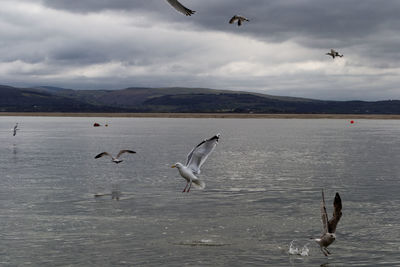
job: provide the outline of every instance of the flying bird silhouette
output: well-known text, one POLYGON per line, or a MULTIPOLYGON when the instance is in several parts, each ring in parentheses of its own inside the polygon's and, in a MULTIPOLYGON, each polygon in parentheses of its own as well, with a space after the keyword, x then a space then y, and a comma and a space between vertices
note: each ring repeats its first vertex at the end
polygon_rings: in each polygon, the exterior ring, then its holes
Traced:
POLYGON ((21 129, 18 129, 18 124, 17 122, 13 129, 13 136, 16 136, 17 131, 21 129))
POLYGON ((108 156, 112 158, 112 162, 116 163, 117 164, 123 162, 123 160, 119 159, 120 156, 125 153, 129 153, 133 154, 137 152, 130 150, 122 150, 116 155, 118 156, 114 157, 110 154, 107 152, 103 152, 95 156, 95 159, 97 159, 104 156, 108 156))
POLYGON ((190 16, 196 12, 192 10, 187 8, 180 3, 179 1, 175 0, 167 0, 167 2, 179 12, 187 16, 190 16))
POLYGON ((331 49, 331 51, 325 54, 330 56, 334 59, 336 57, 343 57, 343 54, 341 55, 336 51, 333 49, 331 49))
POLYGON ((195 176, 196 174, 200 174, 200 169, 208 157, 212 152, 218 143, 221 134, 216 134, 216 135, 208 139, 203 140, 201 143, 194 147, 187 157, 187 161, 186 166, 178 162, 171 167, 173 168, 177 168, 180 174, 187 182, 183 192, 190 192, 191 187, 193 183, 200 188, 203 189, 205 188, 205 183, 195 176))
POLYGON ((323 252, 326 257, 330 253, 327 248, 331 244, 335 241, 336 237, 335 233, 337 225, 342 215, 342 202, 339 193, 336 193, 333 204, 334 209, 332 219, 328 220, 324 196, 324 192, 322 189, 321 215, 323 225, 323 229, 322 234, 320 238, 314 239, 320 246, 321 251, 323 252))
POLYGON ((245 17, 240 15, 235 15, 230 19, 229 23, 232 24, 237 20, 238 26, 241 26, 244 21, 248 21, 247 22, 250 20, 245 17))

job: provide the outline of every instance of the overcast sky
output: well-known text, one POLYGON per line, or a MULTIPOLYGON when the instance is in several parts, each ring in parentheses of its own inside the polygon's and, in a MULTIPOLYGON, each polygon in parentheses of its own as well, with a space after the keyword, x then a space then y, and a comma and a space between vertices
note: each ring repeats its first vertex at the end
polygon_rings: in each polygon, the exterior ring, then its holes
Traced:
POLYGON ((400 1, 396 0, 209 0, 180 0, 182 4, 197 12, 192 16, 187 17, 177 12, 164 0, 0 0, 0 84, 24 87, 46 85, 77 89, 120 89, 128 87, 194 87, 254 91, 270 94, 338 100, 360 99, 365 100, 400 99, 400 1), (250 18, 249 22, 240 27, 227 23, 233 14, 240 14, 250 18), (345 56, 334 60, 325 54, 332 48, 336 49, 345 56))

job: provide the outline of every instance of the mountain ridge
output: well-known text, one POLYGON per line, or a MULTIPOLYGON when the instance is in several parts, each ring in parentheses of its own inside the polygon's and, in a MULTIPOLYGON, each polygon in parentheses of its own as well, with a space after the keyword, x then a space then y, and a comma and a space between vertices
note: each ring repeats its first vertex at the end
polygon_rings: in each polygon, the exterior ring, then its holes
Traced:
POLYGON ((308 114, 400 114, 400 100, 368 101, 353 100, 349 101, 331 101, 296 97, 278 96, 242 91, 221 90, 205 88, 168 87, 155 88, 139 87, 132 87, 116 90, 78 90, 47 86, 41 86, 29 88, 22 88, 5 85, 0 85, 0 112, 113 112, 176 113, 237 113, 308 114))

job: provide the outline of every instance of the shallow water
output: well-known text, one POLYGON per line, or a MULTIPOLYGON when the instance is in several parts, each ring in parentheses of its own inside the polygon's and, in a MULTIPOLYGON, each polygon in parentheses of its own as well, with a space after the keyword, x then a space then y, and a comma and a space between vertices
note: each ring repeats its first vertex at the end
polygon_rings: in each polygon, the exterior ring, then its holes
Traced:
POLYGON ((7 266, 247 266, 400 266, 400 196, 399 192, 400 162, 399 143, 400 125, 399 121, 359 120, 351 126, 348 120, 209 119, 86 118, 0 117, 0 234, 0 266, 7 266), (185 163, 187 153, 201 140, 218 132, 222 134, 220 143, 203 167, 200 177, 207 183, 204 190, 193 189, 188 195, 181 192, 186 183, 171 165, 178 161, 185 163), (337 239, 329 248, 332 255, 326 258, 309 239, 321 234, 320 205, 322 187, 324 188, 329 216, 332 212, 332 203, 335 192, 339 192, 343 202, 343 216, 337 228, 337 239), (96 154, 105 151, 115 154, 121 149, 134 149, 138 154, 123 156, 124 162, 116 165, 107 158, 93 159, 96 154), (289 255, 289 246, 293 239, 300 248, 309 243, 309 256, 289 255), (94 198, 95 193, 111 194, 112 190, 120 194, 120 201, 112 200, 110 195, 94 198), (18 121, 21 129, 14 138, 11 130, 18 121), (109 127, 92 128, 93 122, 108 123, 109 127))

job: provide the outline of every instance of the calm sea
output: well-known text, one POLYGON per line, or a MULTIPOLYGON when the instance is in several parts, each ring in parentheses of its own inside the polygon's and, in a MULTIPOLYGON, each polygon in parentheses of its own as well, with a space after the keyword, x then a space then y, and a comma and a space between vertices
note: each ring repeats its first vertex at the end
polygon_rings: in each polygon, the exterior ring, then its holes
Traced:
POLYGON ((356 120, 353 125, 347 120, 249 119, 54 118, 33 117, 0 117, 0 266, 312 266, 400 266, 400 148, 399 144, 400 122, 392 120, 356 120), (182 192, 186 182, 171 165, 179 161, 185 163, 187 153, 202 140, 221 132, 220 142, 203 167, 200 177, 207 183, 204 190, 193 190, 188 194, 182 192), (322 188, 324 188, 329 216, 331 216, 334 194, 339 191, 343 202, 343 216, 337 228, 337 239, 329 248, 332 255, 326 258, 309 238, 319 236, 321 232, 320 205, 322 188), (138 154, 123 155, 124 162, 118 165, 111 162, 109 158, 94 159, 95 154, 105 151, 115 154, 121 149, 134 149, 138 154), (298 248, 309 247, 308 256, 289 255, 289 246, 292 240, 298 248), (113 191, 120 194, 120 201, 112 200, 111 195, 95 198, 96 193, 109 194, 113 191), (17 121, 21 127, 14 138, 11 130, 17 121), (109 127, 93 128, 94 121, 109 127))

